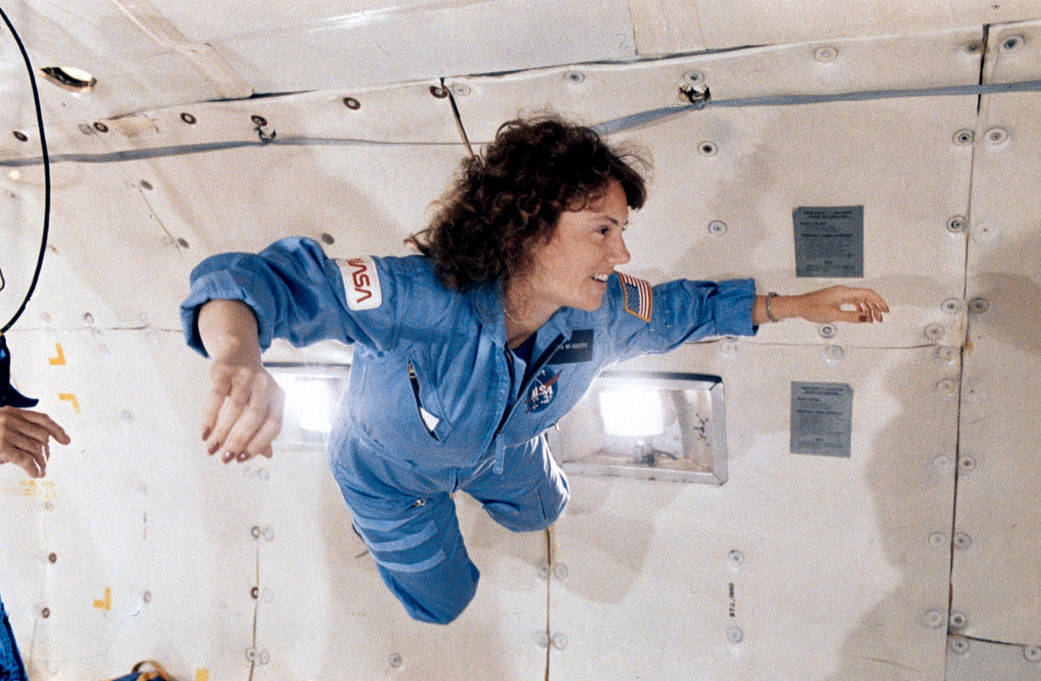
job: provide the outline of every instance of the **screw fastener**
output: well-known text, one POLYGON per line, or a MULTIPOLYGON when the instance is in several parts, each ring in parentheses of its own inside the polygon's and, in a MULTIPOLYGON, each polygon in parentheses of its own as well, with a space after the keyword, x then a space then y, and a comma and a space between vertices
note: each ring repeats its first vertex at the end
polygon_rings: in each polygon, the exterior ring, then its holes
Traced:
POLYGON ((974 298, 968 303, 968 308, 971 313, 978 314, 984 314, 989 308, 989 301, 983 298, 974 298))
POLYGON ((974 131, 967 129, 957 131, 953 138, 953 143, 958 146, 967 146, 972 144, 974 140, 974 131))
POLYGON ((967 653, 970 647, 970 642, 964 638, 952 638, 949 646, 951 651, 958 654, 963 654, 967 653))
POLYGON ((837 328, 833 324, 829 323, 825 323, 818 326, 818 332, 821 337, 828 339, 835 337, 837 333, 837 328))
POLYGON ((1035 662, 1041 661, 1041 646, 1029 646, 1024 648, 1024 656, 1028 661, 1035 662))
POLYGON ((968 623, 968 619, 963 613, 957 612, 952 612, 949 619, 950 626, 953 628, 958 629, 964 628, 968 623))
POLYGON ((740 643, 743 639, 743 630, 739 627, 735 626, 729 628, 727 632, 727 637, 730 642, 735 643, 740 643))
POLYGON ((970 548, 973 542, 972 538, 967 533, 956 533, 953 542, 955 547, 963 550, 970 548))
POLYGON ((948 231, 952 233, 961 233, 965 231, 967 226, 967 221, 965 217, 961 216, 954 216, 949 219, 947 226, 948 231))
POLYGON ((721 236, 727 232, 728 228, 727 224, 725 222, 718 220, 712 220, 707 227, 709 233, 717 236, 721 236))

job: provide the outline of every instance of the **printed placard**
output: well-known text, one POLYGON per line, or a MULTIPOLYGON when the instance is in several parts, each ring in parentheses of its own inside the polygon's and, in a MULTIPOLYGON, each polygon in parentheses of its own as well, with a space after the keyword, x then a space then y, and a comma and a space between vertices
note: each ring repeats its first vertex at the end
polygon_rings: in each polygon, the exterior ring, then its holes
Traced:
POLYGON ((790 428, 790 447, 792 453, 839 457, 850 457, 851 445, 853 388, 849 385, 842 383, 810 382, 791 382, 790 428))
POLYGON ((855 206, 811 207, 798 207, 793 214, 795 249, 797 277, 859 278, 864 276, 863 205, 855 206))

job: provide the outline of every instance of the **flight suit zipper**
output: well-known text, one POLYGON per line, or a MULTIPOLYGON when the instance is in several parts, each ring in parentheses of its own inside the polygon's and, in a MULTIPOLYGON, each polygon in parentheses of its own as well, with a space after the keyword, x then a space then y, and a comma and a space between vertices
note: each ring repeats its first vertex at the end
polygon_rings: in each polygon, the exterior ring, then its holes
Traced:
POLYGON ((417 374, 411 360, 408 360, 408 374, 414 395, 415 401, 417 408, 417 414, 423 426, 428 433, 436 442, 440 440, 433 430, 429 426, 424 416, 422 404, 420 396, 420 388, 417 374))

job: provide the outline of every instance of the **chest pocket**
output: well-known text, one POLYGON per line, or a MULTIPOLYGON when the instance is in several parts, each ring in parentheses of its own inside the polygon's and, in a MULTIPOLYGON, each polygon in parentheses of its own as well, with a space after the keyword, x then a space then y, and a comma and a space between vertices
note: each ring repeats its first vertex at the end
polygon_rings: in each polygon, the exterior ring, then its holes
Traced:
POLYGON ((422 427, 433 441, 442 442, 451 431, 451 425, 444 416, 446 413, 434 389, 433 385, 422 377, 416 363, 411 358, 407 362, 407 372, 415 402, 416 413, 422 427))

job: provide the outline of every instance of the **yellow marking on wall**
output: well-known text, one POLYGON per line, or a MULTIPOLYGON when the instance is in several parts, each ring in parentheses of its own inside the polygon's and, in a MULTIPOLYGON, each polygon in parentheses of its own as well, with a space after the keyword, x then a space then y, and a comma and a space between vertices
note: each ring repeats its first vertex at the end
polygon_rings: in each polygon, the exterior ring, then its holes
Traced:
POLYGON ((99 600, 97 599, 94 600, 94 607, 105 610, 111 610, 111 589, 106 586, 105 591, 104 599, 99 600))
POLYGON ((63 393, 59 394, 59 400, 70 402, 75 412, 75 413, 79 414, 81 412, 79 404, 75 394, 69 393, 63 393))
POLYGON ((209 670, 204 668, 205 669, 197 669, 196 672, 194 681, 209 681, 209 670))
POLYGON ((19 484, 18 494, 22 496, 44 499, 52 499, 56 498, 55 488, 53 483, 44 481, 38 483, 36 480, 29 479, 27 480, 21 480, 19 484))
POLYGON ((62 346, 60 343, 56 343, 56 348, 57 356, 48 359, 49 363, 53 366, 61 366, 66 365, 66 360, 64 355, 62 346))

